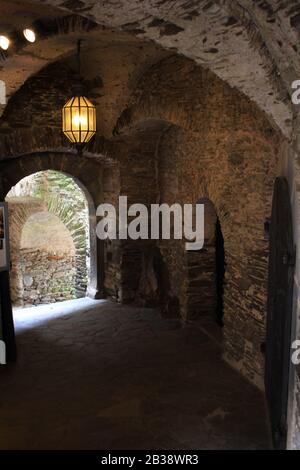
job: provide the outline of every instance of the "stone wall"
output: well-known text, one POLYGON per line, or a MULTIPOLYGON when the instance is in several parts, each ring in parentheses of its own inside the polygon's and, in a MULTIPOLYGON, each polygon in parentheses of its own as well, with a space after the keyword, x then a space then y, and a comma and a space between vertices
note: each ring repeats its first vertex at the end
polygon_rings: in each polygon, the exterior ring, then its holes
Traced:
POLYGON ((21 249, 20 254, 20 267, 22 279, 22 289, 21 298, 23 306, 30 305, 35 305, 55 302, 67 300, 75 298, 75 288, 76 266, 75 257, 62 254, 59 255, 45 251, 29 249, 21 249))
POLYGON ((8 197, 10 232, 11 271, 10 275, 11 297, 13 304, 22 305, 52 302, 76 297, 76 262, 75 249, 71 235, 58 217, 46 210, 45 202, 40 199, 29 197, 8 197))
MULTIPOLYGON (((264 339, 267 290, 267 269, 268 244, 264 238, 264 221, 270 216, 272 188, 277 166, 276 151, 271 141, 260 139, 257 134, 246 133, 232 135, 229 127, 227 131, 216 128, 210 133, 206 133, 200 138, 175 128, 170 129, 161 141, 160 151, 162 166, 160 172, 164 185, 162 202, 196 203, 201 197, 208 197, 213 203, 220 221, 225 243, 226 268, 224 298, 224 315, 225 355, 228 361, 240 370, 251 380, 261 387, 263 386, 264 360, 259 348, 264 339)), ((185 254, 183 243, 175 241, 161 243, 161 250, 169 266, 171 283, 178 294, 185 316, 187 285, 185 254)))
MULTIPOLYGON (((104 201, 113 204, 118 210, 118 197, 122 195, 128 197, 128 206, 135 203, 143 203, 148 206, 158 198, 157 163, 156 157, 157 142, 162 129, 156 123, 149 123, 146 128, 134 131, 131 135, 123 136, 114 141, 114 153, 116 157, 117 164, 110 168, 105 169, 103 177, 104 191, 104 201)), ((139 297, 139 285, 144 263, 143 259, 144 254, 153 243, 149 240, 116 240, 105 242, 105 286, 107 293, 119 301, 127 303, 136 301, 139 297)))
MULTIPOLYGON (((57 133, 47 132, 25 132, 23 140, 18 132, 18 137, 9 140, 9 152, 10 156, 4 161, 0 161, 0 192, 3 199, 12 187, 16 185, 23 178, 39 171, 46 171, 50 169, 62 172, 72 177, 82 185, 87 199, 89 215, 90 272, 90 281, 88 286, 87 295, 93 298, 101 298, 104 294, 103 286, 104 280, 104 268, 103 241, 96 239, 96 218, 95 209, 103 200, 103 185, 102 183, 103 173, 102 159, 97 157, 98 154, 92 158, 84 156, 80 157, 73 151, 69 148, 52 151, 46 150, 48 146, 51 148, 58 146, 61 139, 57 139, 57 133), (25 154, 18 158, 12 158, 14 153, 19 151, 23 147, 25 154), (40 150, 35 151, 37 145, 40 150), (16 146, 20 149, 16 151, 16 146)), ((94 144, 102 146, 102 141, 95 139, 94 144)), ((107 161, 106 156, 103 160, 107 161)))
MULTIPOLYGON (((220 222, 225 244, 226 269, 224 291, 224 317, 225 359, 260 387, 263 388, 264 358, 261 352, 261 344, 265 339, 265 328, 267 293, 268 245, 264 231, 265 221, 270 218, 273 183, 278 171, 278 136, 270 130, 268 121, 251 105, 248 110, 242 97, 243 114, 237 112, 241 105, 238 96, 231 100, 229 89, 224 90, 231 108, 225 107, 226 118, 222 119, 223 108, 216 103, 212 107, 212 100, 222 96, 218 83, 215 94, 211 81, 210 106, 201 106, 202 122, 205 122, 206 111, 213 126, 204 125, 201 133, 193 133, 161 121, 152 121, 152 130, 142 126, 114 142, 120 165, 120 194, 128 194, 128 202, 195 203, 202 198, 210 200, 213 204, 220 222), (256 114, 260 123, 260 132, 257 127, 256 114)), ((158 249, 165 274, 165 301, 173 312, 177 301, 181 316, 188 320, 195 291, 191 292, 192 280, 189 274, 189 261, 190 253, 186 254, 184 241, 170 240, 161 242, 141 241, 125 241, 110 244, 110 259, 118 259, 121 275, 115 264, 116 298, 122 301, 136 301, 151 304, 159 301, 160 294, 154 260, 158 249)), ((215 286, 213 280, 214 254, 213 240, 208 238, 202 254, 193 256, 203 256, 201 273, 199 260, 195 262, 199 269, 198 278, 203 280, 205 294, 200 295, 200 282, 193 285, 199 284, 198 299, 198 310, 203 314, 214 309, 213 300, 215 286)), ((114 200, 115 196, 107 195, 114 200)))
MULTIPOLYGON (((207 0, 191 1, 173 0, 171 9, 169 2, 154 0, 132 0, 108 1, 101 4, 92 0, 62 2, 61 0, 34 0, 42 8, 47 4, 60 7, 57 13, 58 18, 64 12, 85 16, 90 20, 102 25, 118 30, 139 38, 142 50, 147 43, 154 42, 166 49, 191 58, 197 63, 211 69, 217 75, 231 86, 241 90, 262 109, 269 113, 284 131, 289 135, 292 115, 288 96, 291 81, 299 70, 298 46, 299 22, 299 10, 296 0, 253 2, 249 0, 240 0, 240 2, 207 0)), ((30 53, 24 48, 16 48, 15 53, 8 63, 6 79, 11 90, 15 91, 28 75, 28 63, 32 65, 32 69, 36 71, 46 60, 43 55, 43 61, 35 47, 30 49, 30 53), (24 68, 27 73, 24 78, 24 68)), ((49 55, 48 61, 52 61, 60 56, 66 56, 66 39, 51 43, 49 40, 43 44, 49 55)), ((65 21, 58 32, 73 33, 75 22, 65 21)), ((40 40, 45 39, 42 33, 40 40)), ((103 62, 102 69, 108 59, 103 62)), ((110 58, 111 54, 105 54, 110 58)), ((116 106, 115 100, 112 106, 116 106)))
MULTIPOLYGON (((120 183, 115 185, 118 194, 128 195, 128 202, 159 203, 189 203, 194 204, 202 198, 210 200, 214 207, 224 236, 226 269, 224 287, 224 332, 226 360, 258 386, 263 389, 264 358, 261 352, 261 345, 265 339, 265 329, 267 294, 268 242, 265 238, 265 221, 270 219, 273 185, 278 169, 278 150, 281 137, 270 125, 264 114, 243 96, 229 88, 206 71, 201 71, 178 59, 170 59, 153 68, 145 81, 141 82, 137 98, 126 118, 119 122, 118 129, 122 134, 113 141, 113 151, 119 163, 120 183), (187 81, 195 84, 183 93, 187 81), (183 126, 174 125, 171 120, 183 126)), ((192 255, 186 253, 184 241, 170 240, 161 242, 141 241, 125 241, 110 244, 109 265, 115 276, 114 297, 122 301, 159 302, 159 288, 153 264, 158 249, 167 282, 164 302, 173 310, 177 301, 182 318, 188 320, 195 293, 201 279, 206 286, 203 296, 198 290, 198 311, 204 313, 214 309, 213 300, 215 287, 213 279, 214 250, 212 241, 207 240, 201 263, 204 271, 200 273, 200 260, 195 262, 199 270, 194 287, 189 270, 189 259, 192 255), (113 270, 113 259, 117 260, 113 270)), ((108 194, 108 202, 116 200, 116 195, 108 194)))
POLYGON ((291 385, 290 391, 289 410, 289 414, 288 439, 288 450, 299 450, 300 444, 300 371, 298 366, 298 371, 292 370, 291 385))
MULTIPOLYGON (((119 194, 127 195, 129 204, 136 202, 196 203, 201 197, 207 197, 213 203, 220 221, 225 243, 226 266, 224 300, 224 318, 225 352, 227 360, 257 385, 262 386, 263 360, 260 350, 265 334, 266 290, 268 245, 264 237, 264 222, 270 216, 273 181, 277 173, 277 151, 280 135, 256 106, 239 93, 231 89, 210 73, 181 58, 171 57, 150 68, 147 75, 142 78, 126 114, 118 121, 117 134, 106 145, 106 158, 92 155, 98 144, 97 138, 87 150, 87 157, 79 160, 70 155, 58 161, 51 155, 44 158, 45 164, 63 169, 68 166, 68 170, 83 179, 98 203, 104 201, 115 203, 119 194), (107 177, 100 180, 95 171, 96 164, 107 177)), ((181 316, 186 319, 188 307, 188 264, 184 244, 176 240, 159 243, 128 241, 106 242, 103 252, 106 290, 108 294, 124 302, 144 300, 145 288, 152 303, 159 295, 159 290, 153 283, 153 265, 148 259, 155 247, 159 250, 162 265, 168 279, 165 302, 173 307, 178 300, 181 316)), ((13 139, 6 129, 7 135, 3 149, 8 158, 21 151, 19 139, 13 139)), ((8 167, 20 172, 36 166, 34 156, 21 157, 24 164, 19 164, 17 158, 8 167)), ((40 144, 39 129, 31 135, 31 143, 24 143, 27 152, 40 144)), ((12 179, 13 170, 8 173, 3 162, 3 186, 12 179)), ((7 112, 13 117, 13 100, 7 112)), ((40 89, 34 88, 31 94, 38 95, 40 89)), ((23 94, 23 102, 30 95, 23 94)), ((19 95, 18 107, 22 101, 19 95)))
MULTIPOLYGON (((215 77, 212 73, 197 66, 191 61, 173 54, 150 67, 144 75, 139 77, 138 84, 114 128, 114 134, 107 145, 111 166, 107 168, 103 157, 101 163, 109 181, 103 195, 107 202, 116 202, 118 195, 128 195, 128 203, 142 202, 148 205, 154 202, 181 203, 195 203, 202 197, 208 198, 213 204, 220 222, 225 242, 226 267, 224 297, 224 331, 226 360, 256 384, 262 388, 264 362, 260 347, 265 338, 265 323, 268 244, 264 237, 264 221, 270 217, 273 182, 278 172, 278 159, 277 150, 282 137, 278 130, 250 100, 215 77)), ((105 284, 108 294, 123 302, 144 302, 152 304, 161 300, 155 267, 156 259, 166 278, 163 310, 178 310, 184 320, 188 319, 191 297, 188 256, 183 242, 172 240, 163 242, 129 241, 106 242, 103 256, 105 263, 105 284)), ((36 112, 34 125, 39 129, 43 126, 47 112, 42 111, 40 123, 37 96, 46 103, 48 94, 53 98, 56 88, 55 79, 52 75, 48 91, 35 80, 31 81, 32 89, 26 85, 16 98, 19 111, 17 123, 21 123, 22 103, 33 95, 31 114, 36 112)), ((212 268, 213 249, 207 245, 206 269, 202 273, 213 289, 212 268)), ((20 153, 18 141, 14 144, 7 127, 3 126, 0 131, 6 133, 4 149, 16 145, 16 154, 20 153)), ((15 105, 12 99, 4 116, 12 128, 15 105)), ((46 124, 59 126, 58 114, 48 116, 46 124)), ((92 166, 94 144, 86 150, 92 166)), ((84 178, 93 180, 93 186, 99 185, 88 173, 84 178)), ((208 294, 205 301, 207 305, 214 295, 208 294)), ((82 161, 82 166, 86 165, 87 158, 82 161)), ((76 171, 81 174, 80 166, 76 171)))
MULTIPOLYGON (((117 240, 113 241, 108 239, 104 241, 104 287, 106 295, 119 302, 121 298, 121 268, 121 243, 117 240)), ((103 196, 104 202, 112 204, 114 207, 118 207, 118 199, 120 192, 120 170, 119 165, 116 163, 104 169, 103 176, 103 196)))
POLYGON ((19 267, 19 258, 22 234, 22 230, 27 220, 34 214, 46 210, 46 207, 43 201, 35 198, 13 198, 11 197, 8 203, 9 222, 10 254, 10 260, 11 264, 10 277, 10 293, 13 304, 20 303, 21 299, 20 292, 22 292, 22 279, 19 267))
MULTIPOLYGON (((293 80, 299 78, 299 2, 294 0, 253 2, 249 0, 231 1, 174 1, 171 8, 168 2, 156 0, 126 0, 102 2, 101 7, 93 0, 63 2, 59 0, 33 0, 41 6, 47 4, 61 7, 119 31, 106 31, 96 42, 96 48, 104 53, 94 53, 94 60, 86 60, 84 70, 95 85, 93 90, 98 106, 100 133, 111 139, 108 146, 112 159, 121 163, 114 168, 120 174, 118 183, 106 193, 107 200, 114 200, 118 194, 130 194, 139 200, 193 202, 204 195, 213 202, 220 221, 225 240, 226 267, 224 300, 225 350, 227 360, 257 385, 262 386, 263 359, 260 354, 260 343, 265 337, 266 286, 268 246, 264 236, 264 221, 269 218, 273 180, 279 171, 289 177, 294 215, 295 241, 299 247, 299 184, 299 118, 294 121, 294 145, 286 144, 288 166, 280 170, 276 167, 280 136, 272 130, 274 121, 284 134, 290 139, 294 115, 289 97, 293 80), (112 128, 118 132, 125 122, 133 126, 146 119, 161 119, 182 128, 169 128, 154 152, 154 142, 131 142, 129 150, 126 138, 115 143, 110 132, 112 128), (134 67, 147 45, 154 43, 161 45, 145 59, 145 67, 134 67), (122 44, 136 52, 124 60, 115 52, 121 50, 122 44), (196 64, 201 64, 224 80, 217 83, 213 73, 203 72, 196 64), (147 157, 144 173, 139 155, 147 157), (253 101, 271 118, 269 122, 253 101), (238 95, 233 88, 241 90, 246 96, 238 95), (112 122, 123 108, 118 122, 112 122), (112 50, 107 46, 115 38, 112 50), (170 57, 161 67, 164 57, 170 57), (158 170, 158 161, 164 165, 158 170)), ((58 133, 60 110, 68 85, 68 71, 58 75, 56 63, 26 84, 10 101, 1 124, 0 154, 4 158, 14 157, 35 151, 60 149, 64 146, 58 133), (26 128, 24 132, 13 132, 16 126, 26 128)), ((120 300, 143 299, 144 290, 157 292, 150 260, 154 255, 154 247, 145 243, 107 243, 104 255, 107 292, 120 300)), ((18 46, 5 60, 2 71, 11 94, 18 89, 25 79, 44 65, 73 50, 66 39, 48 42, 47 54, 39 55, 38 44, 30 49, 18 46)), ((183 244, 170 242, 157 247, 169 280, 165 287, 170 295, 180 301, 181 314, 186 318, 188 283, 186 255, 183 244)), ((293 367, 290 399, 294 426, 289 437, 290 447, 300 447, 298 391, 299 374, 293 367)), ((299 315, 300 265, 298 247, 295 277, 293 338, 300 338, 299 315)), ((85 158, 83 177, 100 203, 99 177, 87 174, 96 168, 85 158)), ((58 164, 81 176, 81 166, 73 167, 63 159, 58 164)), ((5 176, 1 183, 4 188, 14 177, 14 173, 4 171, 5 176)), ((99 135, 91 148, 100 160, 99 135)), ((35 168, 34 159, 27 158, 26 163, 19 171, 27 171, 28 164, 35 168)), ((63 29, 68 34, 75 30, 69 20, 63 29)), ((55 164, 55 158, 49 157, 49 164, 55 164)), ((9 169, 19 167, 16 161, 9 169)))

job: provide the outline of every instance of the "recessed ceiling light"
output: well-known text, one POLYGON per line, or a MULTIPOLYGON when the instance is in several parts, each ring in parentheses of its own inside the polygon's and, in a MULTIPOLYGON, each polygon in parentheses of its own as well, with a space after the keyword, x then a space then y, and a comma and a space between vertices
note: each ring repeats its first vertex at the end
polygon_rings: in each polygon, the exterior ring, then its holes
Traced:
POLYGON ((27 29, 27 28, 23 30, 23 34, 27 41, 31 43, 34 43, 36 39, 36 35, 34 31, 30 29, 27 29))
POLYGON ((4 50, 7 50, 10 44, 10 41, 6 36, 0 35, 0 48, 4 50))

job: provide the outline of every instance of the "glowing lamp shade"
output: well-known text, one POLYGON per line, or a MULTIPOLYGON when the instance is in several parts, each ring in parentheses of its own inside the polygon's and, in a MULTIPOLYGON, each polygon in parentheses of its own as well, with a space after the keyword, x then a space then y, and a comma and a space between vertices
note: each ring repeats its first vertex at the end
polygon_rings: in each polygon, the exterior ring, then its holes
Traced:
POLYGON ((10 41, 6 36, 0 35, 0 48, 3 50, 7 50, 9 48, 10 42, 10 41))
POLYGON ((36 39, 36 35, 34 31, 31 29, 26 28, 26 29, 23 30, 23 34, 27 41, 31 43, 34 43, 36 39))
POLYGON ((96 108, 86 97, 78 96, 70 99, 63 108, 62 112, 63 132, 69 140, 73 143, 83 144, 88 142, 96 132, 96 108))

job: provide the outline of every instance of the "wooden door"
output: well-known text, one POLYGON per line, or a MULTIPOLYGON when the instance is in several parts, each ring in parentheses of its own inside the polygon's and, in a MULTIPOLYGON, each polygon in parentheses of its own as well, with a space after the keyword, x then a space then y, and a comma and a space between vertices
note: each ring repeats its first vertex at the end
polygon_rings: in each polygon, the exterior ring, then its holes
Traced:
POLYGON ((291 334, 293 291, 293 282, 295 258, 293 239, 292 216, 288 184, 285 178, 280 177, 275 180, 270 231, 270 247, 268 293, 267 335, 266 342, 266 363, 265 378, 266 392, 270 418, 271 422, 274 447, 278 449, 286 449, 288 391, 291 345, 291 334))

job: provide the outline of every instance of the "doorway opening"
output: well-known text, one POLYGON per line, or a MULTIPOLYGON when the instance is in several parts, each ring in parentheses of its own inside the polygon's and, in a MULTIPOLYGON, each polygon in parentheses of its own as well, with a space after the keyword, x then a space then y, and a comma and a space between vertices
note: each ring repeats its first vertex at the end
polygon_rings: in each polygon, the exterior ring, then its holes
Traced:
POLYGON ((223 327, 223 302, 224 286, 225 266, 226 268, 225 258, 224 241, 220 221, 214 206, 210 199, 206 198, 202 198, 196 202, 204 205, 204 245, 202 249, 198 251, 186 251, 186 259, 188 283, 187 284, 187 320, 199 320, 201 319, 212 320, 223 327))
POLYGON ((90 279, 90 245, 89 204, 84 192, 72 177, 58 171, 46 170, 27 176, 19 181, 9 192, 6 197, 9 213, 11 262, 11 297, 13 305, 23 306, 43 304, 85 297, 90 279))

